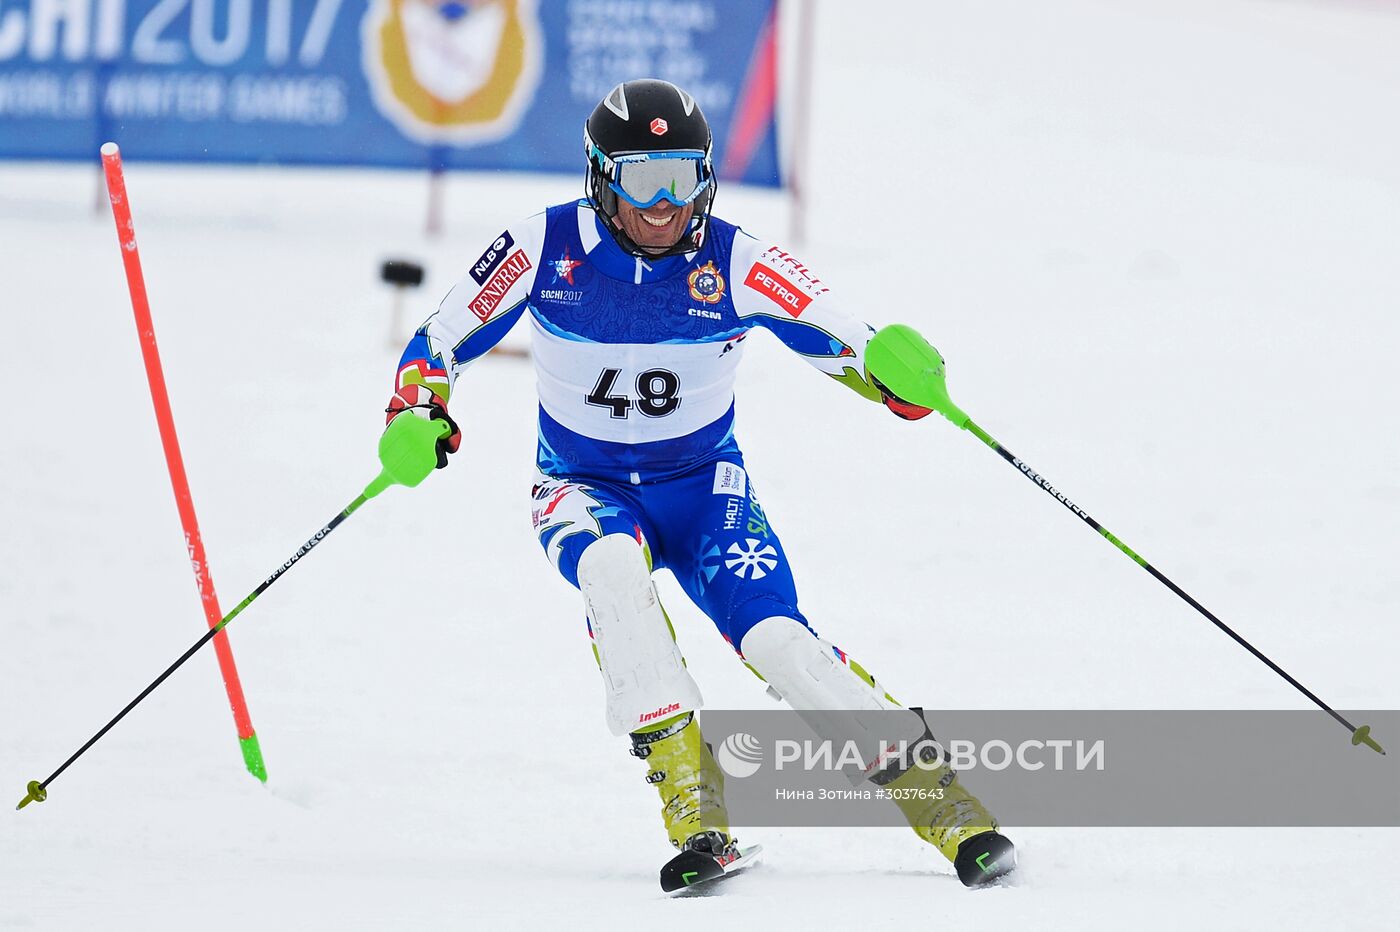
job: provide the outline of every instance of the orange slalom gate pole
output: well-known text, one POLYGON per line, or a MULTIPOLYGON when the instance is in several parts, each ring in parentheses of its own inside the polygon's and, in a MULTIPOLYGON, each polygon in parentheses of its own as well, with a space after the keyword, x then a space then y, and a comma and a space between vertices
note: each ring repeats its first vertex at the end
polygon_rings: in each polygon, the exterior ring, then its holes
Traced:
MULTIPOLYGON (((135 237, 133 220, 124 181, 120 152, 116 143, 108 142, 101 147, 101 155, 142 353, 162 444, 192 567, 209 627, 216 630, 223 617, 209 570, 179 445, 160 359, 135 237)), ((219 629, 212 639, 232 711, 245 764, 249 772, 265 783, 267 776, 258 738, 253 728, 227 634, 219 629)))

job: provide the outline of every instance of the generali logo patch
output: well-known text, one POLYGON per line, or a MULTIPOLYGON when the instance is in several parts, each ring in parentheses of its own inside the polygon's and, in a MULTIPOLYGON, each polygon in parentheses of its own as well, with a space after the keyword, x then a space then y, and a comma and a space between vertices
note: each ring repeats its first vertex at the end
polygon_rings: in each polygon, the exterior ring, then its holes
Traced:
POLYGON ((362 65, 377 109, 408 137, 422 142, 488 142, 512 133, 538 87, 543 57, 543 44, 536 0, 469 0, 449 3, 438 0, 369 0, 361 25, 362 65))
POLYGON ((532 266, 530 259, 523 250, 517 249, 506 258, 497 272, 482 288, 478 295, 469 304, 470 311, 482 321, 486 321, 499 306, 506 295, 514 284, 519 281, 532 266))

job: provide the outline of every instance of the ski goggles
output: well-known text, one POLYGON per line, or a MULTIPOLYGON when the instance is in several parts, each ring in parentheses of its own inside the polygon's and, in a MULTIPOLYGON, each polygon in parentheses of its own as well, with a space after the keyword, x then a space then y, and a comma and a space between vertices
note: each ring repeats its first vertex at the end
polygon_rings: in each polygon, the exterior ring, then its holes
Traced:
POLYGON ((679 207, 691 203, 709 187, 711 180, 705 154, 697 150, 678 150, 620 155, 604 160, 609 186, 616 194, 638 209, 650 208, 664 198, 679 207))

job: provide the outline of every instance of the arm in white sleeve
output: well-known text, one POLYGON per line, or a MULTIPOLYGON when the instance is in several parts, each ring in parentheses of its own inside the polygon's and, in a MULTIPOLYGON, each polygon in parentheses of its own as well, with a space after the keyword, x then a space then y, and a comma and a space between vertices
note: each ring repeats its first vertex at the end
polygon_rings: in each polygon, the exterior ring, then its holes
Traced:
POLYGON ((545 230, 545 214, 541 212, 511 227, 496 237, 470 266, 465 276, 449 291, 434 314, 415 332, 400 360, 396 381, 396 389, 408 384, 424 384, 446 401, 459 372, 497 344, 523 315, 539 266, 545 230))
POLYGON ((864 350, 875 330, 848 312, 814 272, 787 251, 738 231, 735 236, 730 265, 734 283, 732 294, 737 314, 745 322, 768 329, 783 343, 818 369, 870 400, 882 401, 880 390, 873 385, 865 366, 864 350))

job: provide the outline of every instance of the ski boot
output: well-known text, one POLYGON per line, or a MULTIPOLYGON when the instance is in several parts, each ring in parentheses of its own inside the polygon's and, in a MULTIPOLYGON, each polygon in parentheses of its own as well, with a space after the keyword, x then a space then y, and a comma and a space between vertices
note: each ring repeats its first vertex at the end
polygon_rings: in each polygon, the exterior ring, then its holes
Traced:
POLYGON ((719 877, 738 868, 746 854, 729 834, 728 815, 723 802, 723 775, 703 738, 693 713, 686 713, 666 720, 646 730, 632 733, 632 754, 648 763, 646 781, 656 787, 661 797, 663 818, 670 843, 681 852, 662 868, 660 879, 663 890, 669 892, 719 877))
POLYGON ((876 776, 872 781, 886 790, 918 836, 935 847, 953 864, 961 882, 970 887, 992 882, 1014 870, 1017 862, 1014 845, 998 831, 998 824, 981 802, 962 785, 956 773, 944 761, 930 767, 938 753, 930 747, 922 751, 921 763, 893 773, 887 771, 876 776))
POLYGON ((693 836, 712 829, 728 834, 728 815, 723 802, 723 775, 702 736, 694 714, 688 712, 631 734, 632 746, 630 753, 648 764, 647 782, 657 788, 662 802, 662 814, 669 840, 678 850, 693 836))

